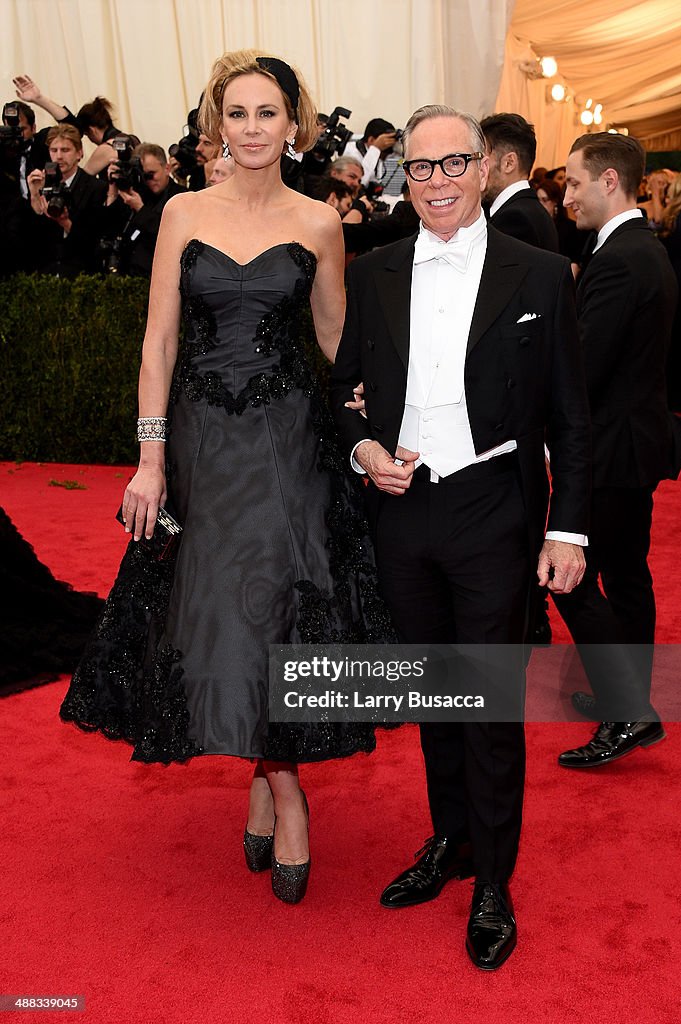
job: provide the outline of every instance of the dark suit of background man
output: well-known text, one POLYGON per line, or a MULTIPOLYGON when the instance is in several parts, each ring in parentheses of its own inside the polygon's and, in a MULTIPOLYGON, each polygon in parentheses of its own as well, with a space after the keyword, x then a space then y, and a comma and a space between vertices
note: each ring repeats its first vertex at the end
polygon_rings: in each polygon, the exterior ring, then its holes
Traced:
POLYGON ((549 214, 543 207, 528 180, 536 157, 536 138, 533 126, 518 114, 502 113, 485 118, 481 123, 486 142, 486 150, 490 163, 489 175, 483 198, 492 225, 507 234, 540 248, 557 253, 559 249, 557 230, 549 214))
MULTIPOLYGON (((332 377, 333 412, 347 450, 372 480, 368 489, 381 585, 401 640, 409 643, 522 644, 528 592, 539 559, 539 577, 553 589, 569 591, 581 578, 588 510, 589 430, 569 264, 562 257, 546 254, 489 228, 480 206, 489 168, 479 123, 449 107, 428 106, 412 115, 404 134, 412 199, 422 221, 420 233, 358 258, 349 268, 348 314, 332 377), (545 429, 553 434, 554 483, 545 542, 548 492, 544 455, 545 429), (345 406, 358 380, 364 381, 367 421, 345 406)), ((508 887, 518 851, 524 779, 524 735, 521 721, 500 723, 434 723, 420 727, 434 834, 417 864, 394 880, 380 898, 385 907, 404 907, 435 898, 448 878, 476 875, 466 945, 474 964, 486 970, 500 966, 515 947, 516 929, 508 887)))
MULTIPOLYGON (((490 161, 490 170, 483 198, 483 206, 494 227, 506 234, 551 252, 559 252, 559 240, 555 223, 538 198, 537 192, 530 186, 528 178, 536 158, 536 137, 533 125, 517 114, 501 113, 483 119, 481 125, 486 143, 486 152, 490 161)), ((528 626, 528 642, 544 645, 551 644, 552 635, 548 612, 548 599, 545 588, 533 587, 528 626)))
MULTIPOLYGON (((564 767, 586 768, 600 765, 664 738, 664 731, 649 702, 655 625, 655 602, 648 562, 654 489, 670 472, 671 424, 667 410, 665 372, 677 291, 675 277, 664 249, 651 232, 636 205, 637 189, 644 170, 644 151, 637 139, 599 132, 576 139, 568 159, 565 204, 575 212, 578 227, 598 232, 595 248, 578 284, 577 307, 593 427, 593 492, 586 575, 576 594, 556 597, 558 607, 580 649, 585 665, 602 655, 605 663, 588 672, 603 721, 590 744, 559 756, 564 767), (599 574, 605 597, 598 587, 599 574)), ((581 709, 586 695, 576 694, 573 699, 581 709)))

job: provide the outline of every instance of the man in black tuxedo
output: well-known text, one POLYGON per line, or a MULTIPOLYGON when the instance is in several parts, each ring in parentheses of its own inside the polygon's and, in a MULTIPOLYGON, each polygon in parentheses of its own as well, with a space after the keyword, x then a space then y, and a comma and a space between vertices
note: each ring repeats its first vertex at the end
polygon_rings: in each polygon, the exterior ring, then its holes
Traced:
MULTIPOLYGON (((530 581, 534 574, 554 591, 569 592, 582 577, 588 513, 589 428, 569 265, 562 257, 541 252, 488 227, 480 205, 489 167, 480 126, 474 118, 444 106, 427 106, 415 111, 403 132, 411 194, 422 223, 419 234, 362 256, 350 264, 347 319, 332 376, 332 398, 337 426, 356 469, 369 475, 368 497, 381 585, 403 643, 517 644, 521 651, 530 581), (545 430, 553 442, 553 488, 545 540, 548 488, 544 456, 545 430), (367 421, 347 406, 358 380, 364 381, 367 421)), ((421 732, 434 834, 416 865, 401 874, 381 895, 383 906, 403 907, 433 899, 450 878, 476 876, 467 938, 468 955, 484 970, 499 967, 516 946, 516 927, 508 886, 518 850, 524 779, 524 735, 521 721, 500 723, 438 723, 422 725, 421 732)), ((522 692, 522 657, 517 690, 522 692)))
POLYGON ((666 401, 665 365, 677 295, 676 280, 664 248, 651 232, 635 201, 644 168, 645 151, 635 138, 599 132, 576 139, 568 160, 565 205, 574 209, 578 228, 598 232, 595 247, 578 283, 577 307, 593 427, 593 486, 586 574, 578 592, 553 596, 578 646, 596 698, 580 693, 573 695, 575 705, 590 717, 603 719, 590 743, 560 755, 558 763, 567 768, 597 767, 664 738, 664 729, 649 702, 655 625, 655 602, 648 560, 654 491, 659 481, 670 474, 671 424, 666 401))
POLYGON ((536 157, 536 138, 533 126, 518 114, 500 113, 485 118, 481 123, 486 142, 486 152, 490 161, 490 170, 483 198, 491 223, 500 231, 540 248, 557 253, 559 249, 557 230, 549 214, 543 207, 528 180, 536 157))
POLYGON ((33 268, 36 272, 65 277, 75 277, 81 273, 94 273, 99 269, 97 247, 101 235, 103 211, 107 188, 104 182, 83 171, 78 165, 83 155, 81 134, 74 126, 66 124, 51 128, 47 137, 50 158, 59 168, 63 190, 63 205, 57 210, 52 209, 42 192, 45 180, 45 172, 36 168, 28 176, 32 215, 31 220, 31 255, 33 268))

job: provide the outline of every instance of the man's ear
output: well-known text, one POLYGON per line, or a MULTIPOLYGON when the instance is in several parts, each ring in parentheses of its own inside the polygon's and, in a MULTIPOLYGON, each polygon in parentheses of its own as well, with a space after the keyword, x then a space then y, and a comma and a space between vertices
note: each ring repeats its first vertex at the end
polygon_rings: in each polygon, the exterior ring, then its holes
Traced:
POLYGON ((515 173, 518 169, 518 159, 517 154, 513 151, 509 151, 502 156, 501 163, 502 170, 507 174, 515 173))
POLYGON ((603 181, 607 193, 610 194, 616 190, 619 184, 619 176, 617 170, 611 167, 602 172, 600 176, 601 181, 603 181))

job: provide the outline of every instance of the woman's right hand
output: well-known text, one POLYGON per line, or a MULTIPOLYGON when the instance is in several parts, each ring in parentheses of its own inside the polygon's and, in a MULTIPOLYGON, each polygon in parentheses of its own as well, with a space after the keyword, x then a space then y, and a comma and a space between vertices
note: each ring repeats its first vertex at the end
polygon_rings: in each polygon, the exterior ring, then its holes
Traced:
POLYGON ((28 75, 19 75, 12 79, 19 99, 25 102, 38 103, 41 98, 41 92, 39 88, 28 75))
POLYGON ((159 507, 164 505, 167 495, 164 469, 160 466, 140 466, 125 490, 123 499, 122 510, 126 533, 133 533, 134 541, 139 541, 143 534, 149 541, 153 534, 159 507))

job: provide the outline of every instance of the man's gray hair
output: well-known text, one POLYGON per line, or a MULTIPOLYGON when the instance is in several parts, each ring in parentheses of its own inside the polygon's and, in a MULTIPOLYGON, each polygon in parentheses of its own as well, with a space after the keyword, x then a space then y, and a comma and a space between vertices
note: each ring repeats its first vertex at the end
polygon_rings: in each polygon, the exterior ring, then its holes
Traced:
POLYGON ((459 111, 450 106, 441 104, 430 104, 418 108, 410 117, 403 131, 402 142, 405 156, 411 134, 417 126, 428 120, 445 117, 459 120, 467 125, 470 133, 472 151, 485 153, 485 139, 480 125, 477 119, 470 114, 459 111))
POLYGON ((361 160, 356 157, 349 155, 346 156, 342 155, 333 161, 329 169, 343 171, 353 164, 357 166, 363 171, 363 166, 361 160))

